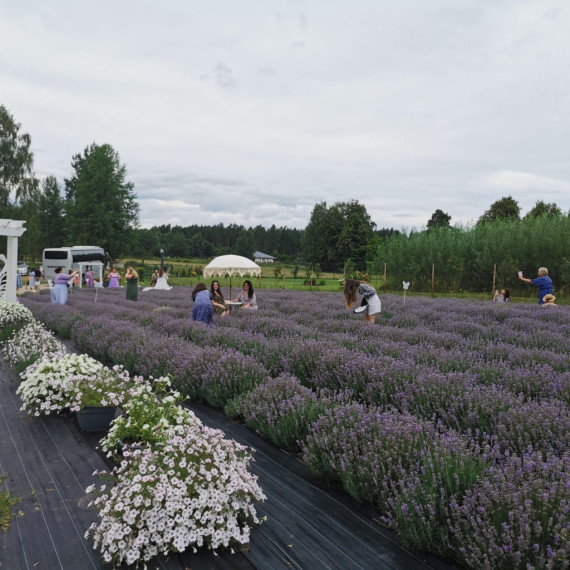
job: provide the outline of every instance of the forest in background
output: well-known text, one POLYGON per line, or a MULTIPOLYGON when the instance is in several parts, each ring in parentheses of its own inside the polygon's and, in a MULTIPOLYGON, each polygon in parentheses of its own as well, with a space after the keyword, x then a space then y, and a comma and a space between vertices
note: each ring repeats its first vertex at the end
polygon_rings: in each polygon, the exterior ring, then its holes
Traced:
MULTIPOLYGON (((526 277, 534 277, 538 267, 547 266, 557 294, 570 295, 570 212, 565 212, 557 205, 539 201, 523 217, 517 201, 511 196, 500 198, 485 211, 473 227, 452 226, 449 214, 437 208, 422 231, 401 231, 391 228, 378 229, 363 204, 355 200, 327 205, 326 201, 315 205, 306 228, 269 227, 231 224, 175 226, 163 225, 145 229, 139 227, 139 211, 134 184, 127 180, 127 169, 112 145, 92 143, 71 159, 69 178, 64 179, 63 188, 53 175, 40 181, 35 177, 30 135, 20 132, 21 127, 4 106, 0 105, 0 218, 25 219, 27 230, 19 241, 20 257, 33 261, 40 260, 43 248, 70 245, 98 245, 107 251, 111 260, 128 257, 142 259, 156 257, 162 249, 170 259, 188 260, 198 258, 206 260, 219 255, 232 253, 252 258, 255 250, 271 255, 281 263, 343 274, 348 277, 364 274, 383 276, 386 267, 388 290, 399 290, 403 281, 411 281, 413 290, 459 293, 488 291, 492 286, 494 269, 497 287, 524 288, 515 275, 521 269, 526 277)), ((5 240, 0 245, 1 251, 5 251, 5 240)))

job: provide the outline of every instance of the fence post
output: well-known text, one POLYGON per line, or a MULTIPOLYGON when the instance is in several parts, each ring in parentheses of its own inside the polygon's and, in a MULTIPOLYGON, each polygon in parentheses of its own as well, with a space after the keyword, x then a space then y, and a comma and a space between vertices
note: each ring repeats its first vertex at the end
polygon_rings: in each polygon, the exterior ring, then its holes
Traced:
POLYGON ((436 264, 432 263, 432 274, 431 291, 432 296, 434 293, 434 285, 435 269, 435 265, 436 264))
POLYGON ((387 287, 386 277, 387 265, 385 261, 384 266, 384 294, 386 294, 386 285, 387 287))
POLYGON ((493 273, 492 290, 492 299, 494 300, 495 285, 496 279, 496 264, 495 262, 493 269, 493 273))

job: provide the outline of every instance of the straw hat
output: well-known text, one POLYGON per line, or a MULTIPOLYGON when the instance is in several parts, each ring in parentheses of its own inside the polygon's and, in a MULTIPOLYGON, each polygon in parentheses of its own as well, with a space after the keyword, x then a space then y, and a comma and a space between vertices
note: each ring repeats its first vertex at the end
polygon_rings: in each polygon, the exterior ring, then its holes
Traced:
POLYGON ((548 294, 543 297, 543 302, 546 303, 554 303, 554 302, 556 298, 555 296, 551 294, 548 294))

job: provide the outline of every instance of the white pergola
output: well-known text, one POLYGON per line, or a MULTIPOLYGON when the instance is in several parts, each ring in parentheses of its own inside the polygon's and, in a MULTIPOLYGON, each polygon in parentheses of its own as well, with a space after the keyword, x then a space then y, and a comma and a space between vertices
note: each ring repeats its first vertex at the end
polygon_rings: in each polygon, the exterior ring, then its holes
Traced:
POLYGON ((17 279, 16 275, 17 271, 18 239, 27 229, 24 227, 25 221, 20 220, 0 219, 0 236, 7 236, 7 250, 6 255, 3 260, 5 264, 0 273, 0 298, 4 298, 8 302, 17 302, 17 279))

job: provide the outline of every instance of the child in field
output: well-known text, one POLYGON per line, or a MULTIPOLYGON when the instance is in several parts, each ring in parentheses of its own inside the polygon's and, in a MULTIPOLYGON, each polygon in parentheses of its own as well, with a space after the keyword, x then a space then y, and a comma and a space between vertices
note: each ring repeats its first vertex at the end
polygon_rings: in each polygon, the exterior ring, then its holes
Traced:
POLYGON ((374 324, 376 319, 376 315, 381 312, 381 302, 376 291, 371 285, 364 281, 350 279, 345 282, 344 294, 347 310, 356 302, 356 294, 359 293, 362 297, 361 306, 353 311, 356 313, 363 313, 365 322, 369 324, 374 324))

